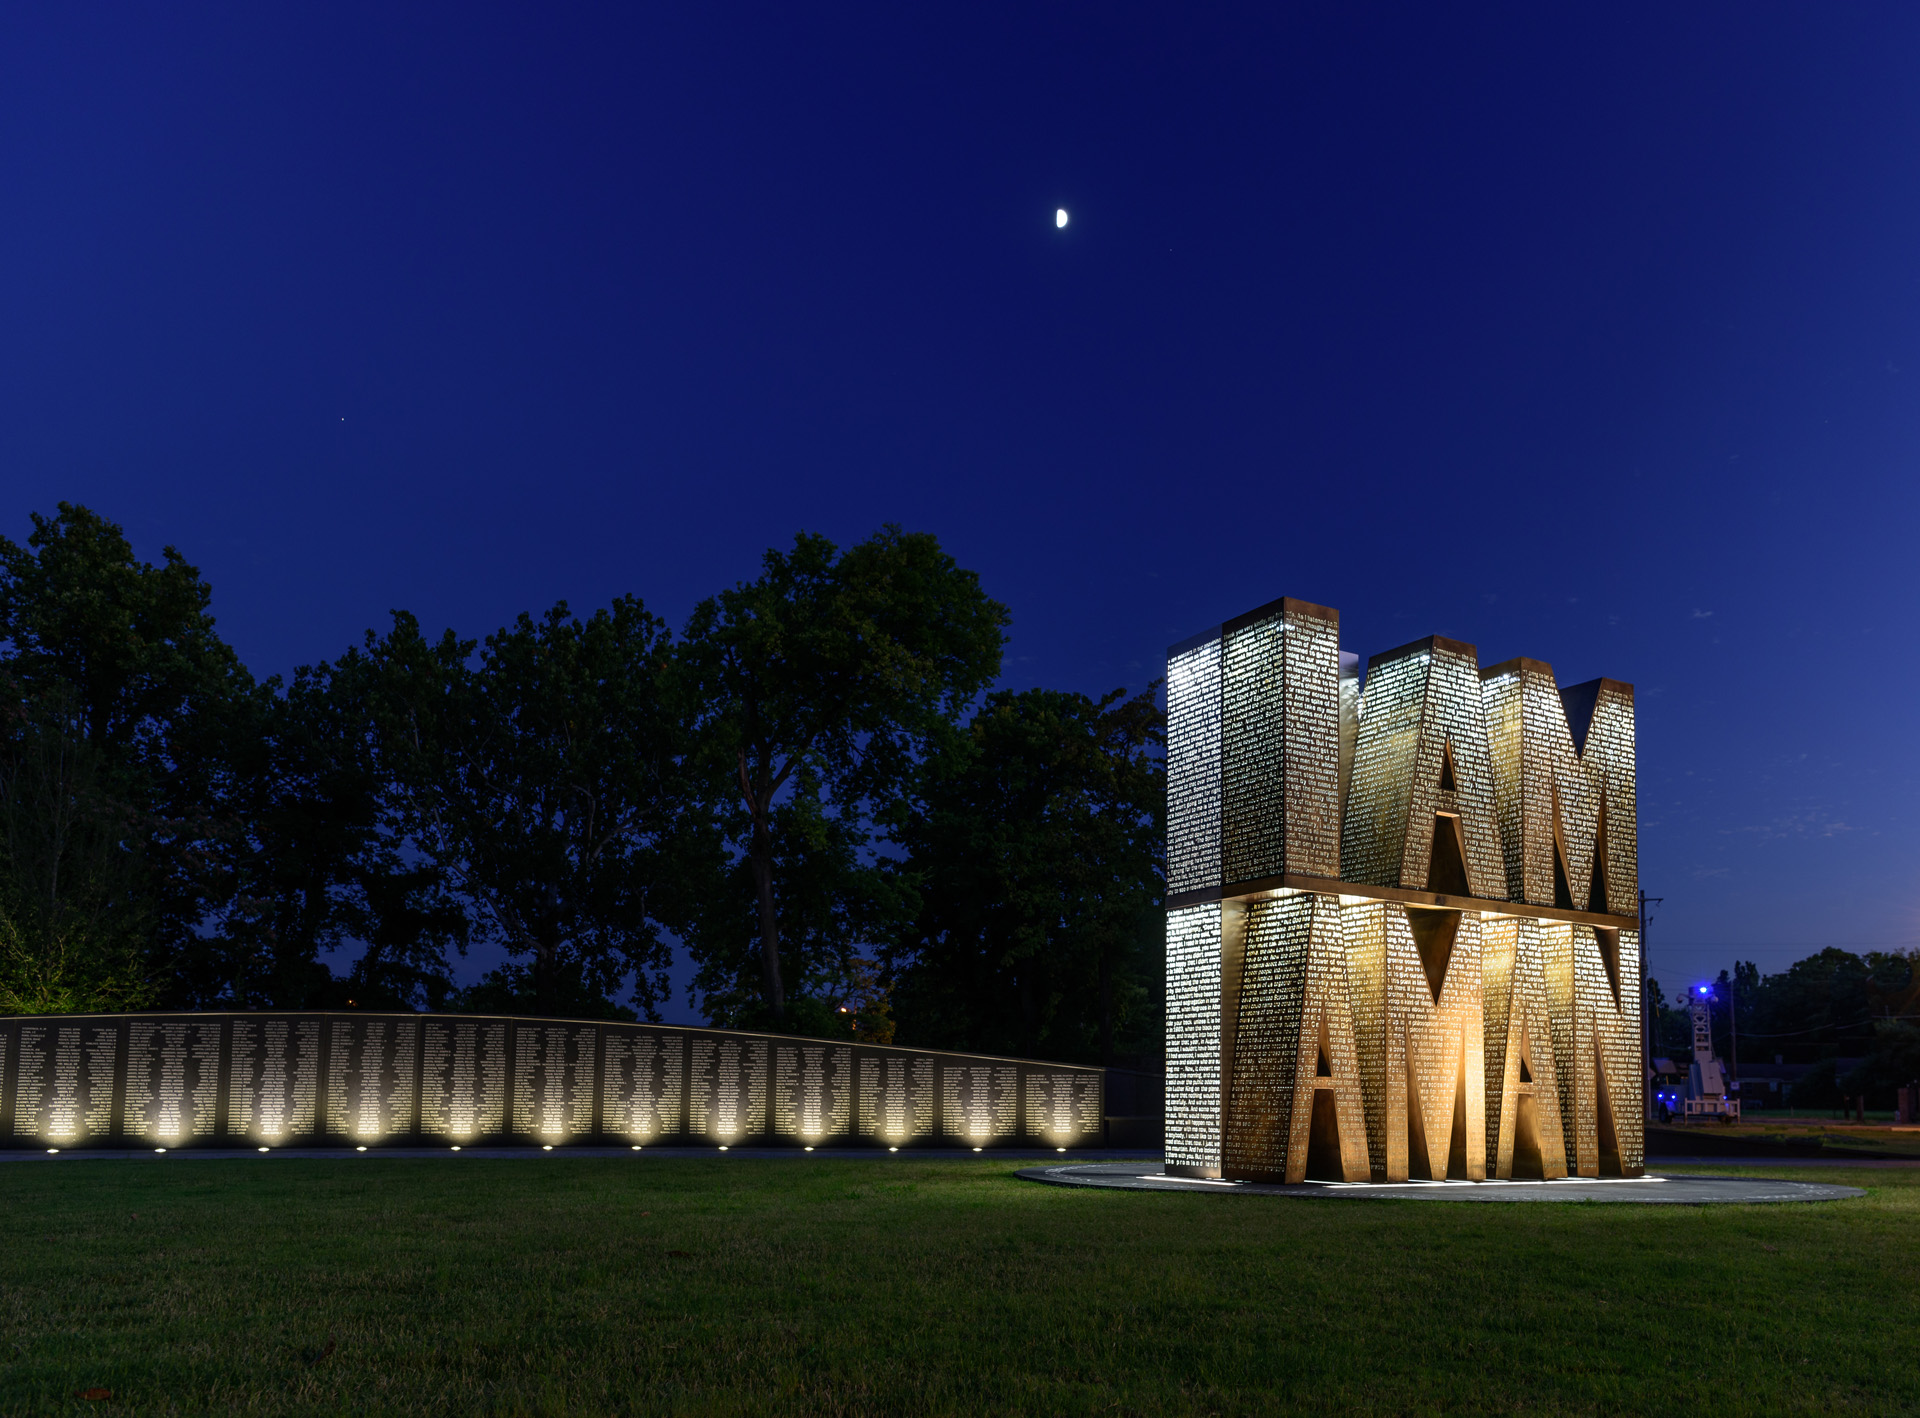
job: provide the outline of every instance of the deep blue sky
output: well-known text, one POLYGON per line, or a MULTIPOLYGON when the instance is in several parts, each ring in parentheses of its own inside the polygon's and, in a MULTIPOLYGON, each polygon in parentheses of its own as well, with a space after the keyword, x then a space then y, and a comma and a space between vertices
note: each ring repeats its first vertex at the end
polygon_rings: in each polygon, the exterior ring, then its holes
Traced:
POLYGON ((802 528, 853 541, 888 520, 935 532, 1015 614, 1006 682, 1100 690, 1155 677, 1167 642, 1284 593, 1339 607, 1347 646, 1365 655, 1433 631, 1553 662, 1564 684, 1606 673, 1640 687, 1642 882, 1658 896, 1653 972, 1670 985, 1750 957, 1771 970, 1828 943, 1857 949, 1917 944, 1914 593, 1920 403, 1920 8, 1891 5, 1482 6, 1162 7, 448 6, 18 6, 0 20, 0 529, 18 538, 62 497, 120 519, 146 557, 174 543, 212 579, 222 628, 259 675, 333 655, 396 606, 473 635, 563 597, 583 610, 630 591, 673 621, 802 528))

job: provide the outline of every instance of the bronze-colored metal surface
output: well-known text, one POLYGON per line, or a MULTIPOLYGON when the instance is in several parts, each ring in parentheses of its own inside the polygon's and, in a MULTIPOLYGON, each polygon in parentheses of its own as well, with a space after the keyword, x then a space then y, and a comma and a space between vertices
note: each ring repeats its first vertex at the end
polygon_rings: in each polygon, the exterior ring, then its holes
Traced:
POLYGON ((1339 871, 1341 827, 1339 800, 1339 654, 1337 613, 1285 598, 1255 615, 1227 623, 1223 638, 1221 773, 1222 878, 1230 881, 1290 871, 1327 875, 1339 871))
POLYGON ((1169 654, 1168 1173, 1295 1182, 1315 1175, 1351 1181, 1641 1175, 1643 1161, 1638 918, 1620 913, 1638 896, 1633 688, 1605 678, 1560 691, 1548 664, 1520 658, 1481 671, 1474 646, 1435 635, 1374 657, 1357 687, 1354 657, 1340 653, 1337 611, 1284 597, 1173 647, 1169 654))
POLYGON ((1506 897, 1503 857, 1474 646, 1432 636, 1372 660, 1362 694, 1358 744, 1344 820, 1340 865, 1343 880, 1482 898, 1506 897), (1436 817, 1448 817, 1462 844, 1463 887, 1448 887, 1435 880, 1436 817))
POLYGON ((1366 1111, 1371 1176, 1374 1181, 1439 1180, 1454 1175, 1477 1181, 1487 1176, 1480 920, 1468 912, 1410 909, 1395 903, 1364 901, 1343 907, 1366 1111))
POLYGON ((1287 891, 1312 891, 1398 902, 1407 905, 1442 907, 1519 918, 1562 921, 1618 929, 1638 929, 1638 916, 1601 914, 1492 899, 1456 896, 1291 873, 1169 895, 1168 910, 1207 903, 1254 899, 1287 891))
POLYGON ((1298 1182, 1313 1174, 1332 1180, 1363 1181, 1369 1178, 1360 1074, 1342 920, 1337 898, 1302 893, 1255 903, 1246 910, 1245 941, 1223 1151, 1223 1173, 1229 1177, 1298 1182))
POLYGON ((1565 1127, 1537 922, 1517 918, 1488 923, 1483 934, 1482 974, 1485 1005, 1485 1074, 1487 1081, 1487 1151, 1494 1177, 1554 1179, 1568 1174, 1564 1141, 1565 1127))
POLYGON ((1605 679, 1560 692, 1550 665, 1521 657, 1482 672, 1482 688, 1505 861, 1505 894, 1515 901, 1607 914, 1638 900, 1632 687, 1605 679))

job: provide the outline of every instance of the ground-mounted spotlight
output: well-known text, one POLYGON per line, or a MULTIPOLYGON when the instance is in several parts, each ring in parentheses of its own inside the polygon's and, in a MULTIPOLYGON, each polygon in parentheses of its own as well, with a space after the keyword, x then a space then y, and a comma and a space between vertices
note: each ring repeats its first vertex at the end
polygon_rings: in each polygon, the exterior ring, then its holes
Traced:
POLYGON ((1063 1147, 1057 1147, 1055 1152, 1061 1153, 1065 1153, 1067 1149, 1063 1147))
POLYGON ((451 1150, 455 1152, 462 1150, 460 1145, 453 1145, 451 1150))
POLYGON ((543 1151, 551 1152, 554 1147, 550 1144, 545 1144, 541 1146, 543 1151))
POLYGON ((266 1146, 262 1146, 257 1149, 258 1152, 263 1154, 268 1153, 270 1149, 266 1146))
POLYGON ((982 1151, 981 1147, 976 1146, 972 1148, 972 1152, 978 1153, 982 1151))
POLYGON ((163 1154, 168 1150, 164 1147, 154 1148, 155 1154, 163 1154))
POLYGON ((897 1153, 899 1149, 897 1146, 890 1146, 888 1150, 891 1153, 897 1153))
POLYGON ((369 1149, 364 1145, 358 1145, 355 1150, 360 1153, 364 1153, 369 1149))
POLYGON ((728 1150, 728 1146, 723 1144, 718 1147, 718 1151, 724 1152, 728 1150))
POLYGON ((807 1152, 811 1152, 815 1149, 810 1145, 808 1145, 803 1149, 807 1152))
POLYGON ((49 1155, 54 1155, 58 1153, 60 1149, 56 1148, 49 1148, 47 1151, 49 1155))

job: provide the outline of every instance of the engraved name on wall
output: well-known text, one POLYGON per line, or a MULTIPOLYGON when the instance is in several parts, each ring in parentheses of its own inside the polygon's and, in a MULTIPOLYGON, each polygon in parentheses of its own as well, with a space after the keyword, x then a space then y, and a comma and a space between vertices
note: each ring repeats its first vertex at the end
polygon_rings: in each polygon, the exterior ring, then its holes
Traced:
POLYGON ((315 1135, 319 1086, 322 1019, 314 1017, 239 1016, 232 1021, 229 1062, 227 1137, 269 1146, 311 1140, 315 1135))
POLYGON ((326 1103, 326 1131, 332 1137, 366 1143, 413 1132, 418 1020, 368 1018, 331 1020, 326 1103))
POLYGON ((774 1133, 779 1137, 809 1145, 846 1138, 852 1131, 853 1050, 850 1046, 795 1042, 776 1045, 774 1061, 774 1133))
POLYGON ((943 1133, 949 1139, 978 1147, 1011 1139, 1018 1135, 1019 1067, 1011 1062, 965 1063, 943 1060, 940 1068, 943 1133))
POLYGON ((933 1056, 863 1050, 858 1059, 859 1136, 871 1142, 898 1147, 931 1138, 935 1133, 937 1060, 933 1056))
POLYGON ((590 1135, 593 1131, 593 1109, 596 1090, 596 1029, 589 1025, 515 1023, 512 1130, 516 1136, 550 1145, 590 1135))
POLYGON ((1100 1134, 1103 1123, 1101 1077, 1096 1073, 1081 1071, 1043 1071, 1028 1068, 1025 1072, 1026 1133, 1054 1146, 1070 1146, 1100 1134))
POLYGON ((19 1027, 11 1136, 50 1146, 69 1146, 108 1136, 113 1128, 112 1099, 120 1032, 116 1022, 64 1021, 56 1023, 24 1023, 19 1027))
POLYGON ((682 1084, 688 1040, 684 1034, 648 1029, 607 1027, 603 1036, 602 1129, 605 1134, 643 1144, 662 1138, 677 1137, 682 1131, 682 1084))
POLYGON ((741 1139, 762 1137, 767 1131, 767 1080, 770 1044, 763 1039, 695 1036, 691 1043, 691 1091, 689 1101, 689 1131, 696 1137, 729 1145, 741 1139))
POLYGON ((122 1131, 126 1138, 160 1146, 182 1146, 215 1137, 223 1024, 217 1019, 160 1020, 136 1018, 129 1023, 122 1131))
POLYGON ((458 1145, 499 1138, 505 1133, 507 1086, 507 1025, 504 1021, 427 1018, 423 1024, 421 1101, 419 1129, 422 1136, 458 1145))

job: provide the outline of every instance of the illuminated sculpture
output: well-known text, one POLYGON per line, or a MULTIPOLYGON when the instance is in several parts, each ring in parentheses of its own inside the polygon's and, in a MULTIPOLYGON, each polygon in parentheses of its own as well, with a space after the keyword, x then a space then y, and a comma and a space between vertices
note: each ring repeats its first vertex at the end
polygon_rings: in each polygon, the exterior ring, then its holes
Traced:
POLYGON ((1285 598, 1171 648, 1168 667, 1169 787, 1167 1171, 1173 1174, 1292 1182, 1641 1175, 1644 1156, 1638 919, 1629 912, 1638 896, 1632 687, 1606 678, 1561 691, 1548 664, 1522 658, 1481 670, 1474 646, 1435 636, 1371 658, 1362 693, 1357 657, 1340 652, 1337 611, 1285 598))

